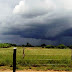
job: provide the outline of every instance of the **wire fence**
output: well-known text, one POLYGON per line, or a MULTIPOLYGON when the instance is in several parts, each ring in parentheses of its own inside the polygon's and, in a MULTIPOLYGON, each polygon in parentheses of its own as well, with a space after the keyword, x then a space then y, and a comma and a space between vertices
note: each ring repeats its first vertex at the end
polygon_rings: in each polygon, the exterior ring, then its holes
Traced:
POLYGON ((42 54, 39 54, 39 55, 24 55, 30 57, 31 56, 32 57, 32 59, 30 58, 30 59, 26 59, 24 61, 29 62, 27 64, 30 64, 30 65, 43 65, 43 66, 48 66, 48 65, 70 65, 71 64, 71 56, 70 55, 61 55, 61 54, 58 54, 58 55, 51 55, 50 53, 49 55, 45 54, 45 55, 42 54), (43 56, 44 57, 44 56, 47 56, 48 57, 48 56, 54 56, 54 58, 53 59, 47 58, 45 60, 44 58, 39 59, 39 58, 34 59, 35 56, 37 57, 37 56, 43 56), (55 59, 55 56, 61 56, 62 57, 60 60, 59 57, 58 57, 58 59, 55 59), (62 59, 64 56, 67 56, 66 58, 62 59), (67 58, 68 56, 69 58, 67 58), (33 56, 33 57, 32 56, 33 56), (70 56, 70 57, 69 57, 70 56))
MULTIPOLYGON (((58 54, 59 53, 55 54, 57 53, 51 54, 46 53, 48 54, 39 54, 39 52, 38 50, 38 54, 24 54, 25 58, 24 56, 24 60, 27 66, 27 64, 30 65, 28 64, 33 65, 70 65, 72 60, 72 53, 68 54, 70 53, 64 53, 66 54, 62 53, 58 54)), ((45 50, 46 50, 46 49, 45 48, 45 50)), ((47 48, 47 50, 48 50, 48 49, 47 48)), ((72 49, 71 50, 72 52, 72 49)), ((23 53, 24 53, 24 52, 23 51, 23 53)))

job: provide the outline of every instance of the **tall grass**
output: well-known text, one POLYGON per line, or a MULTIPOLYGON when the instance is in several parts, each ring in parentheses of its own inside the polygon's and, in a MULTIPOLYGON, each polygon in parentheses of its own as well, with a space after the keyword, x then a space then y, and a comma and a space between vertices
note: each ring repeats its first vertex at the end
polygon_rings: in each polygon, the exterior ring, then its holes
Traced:
MULTIPOLYGON (((27 66, 40 65, 45 65, 54 64, 59 65, 57 64, 61 64, 65 65, 63 64, 69 65, 71 61, 71 50, 69 49, 49 49, 43 48, 45 49, 41 48, 25 48, 25 56, 23 60, 23 53, 22 55, 23 51, 23 48, 22 47, 18 47, 17 50, 17 60, 16 58, 17 62, 17 65, 23 66, 27 66)), ((13 62, 13 47, 9 48, 3 48, 5 49, 1 48, 0 51, 0 66, 12 66, 13 62)))

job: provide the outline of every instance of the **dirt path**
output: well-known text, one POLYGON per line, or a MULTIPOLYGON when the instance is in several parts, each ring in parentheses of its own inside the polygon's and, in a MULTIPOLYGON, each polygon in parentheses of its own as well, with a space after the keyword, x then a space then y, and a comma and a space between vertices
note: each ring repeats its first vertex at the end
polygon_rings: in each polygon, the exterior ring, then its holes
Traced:
MULTIPOLYGON (((72 71, 51 71, 53 70, 49 71, 51 70, 47 71, 38 71, 26 70, 22 71, 24 70, 20 71, 15 71, 18 72, 72 72, 72 71)), ((0 71, 1 72, 14 72, 9 70, 3 70, 5 71, 1 70, 0 71)))

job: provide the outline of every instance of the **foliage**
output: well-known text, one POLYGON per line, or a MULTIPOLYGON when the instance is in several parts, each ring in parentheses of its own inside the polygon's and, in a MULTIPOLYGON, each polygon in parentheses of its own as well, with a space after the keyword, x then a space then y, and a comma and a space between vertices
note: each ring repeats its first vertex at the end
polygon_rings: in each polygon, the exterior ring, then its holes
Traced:
POLYGON ((63 44, 61 44, 56 47, 62 49, 68 48, 63 44))
POLYGON ((47 44, 42 44, 41 46, 43 49, 46 45, 47 44))
MULTIPOLYGON (((35 47, 29 43, 25 44, 27 45, 22 44, 24 45, 19 45, 8 43, 0 43, 0 48, 8 48, 12 46, 15 47, 35 47)), ((63 44, 61 44, 57 46, 51 45, 41 44, 41 46, 35 46, 38 47, 46 48, 44 47, 49 48, 53 48, 57 49, 55 48, 60 49, 64 49, 68 48, 72 49, 72 45, 70 46, 66 46, 63 44)))
POLYGON ((68 47, 70 48, 71 49, 72 49, 72 45, 68 47))
POLYGON ((24 43, 22 46, 23 47, 25 47, 24 43))
POLYGON ((24 46, 27 47, 34 47, 29 43, 28 43, 24 46))
POLYGON ((7 48, 11 47, 11 44, 5 43, 0 43, 0 48, 7 48))
POLYGON ((55 48, 55 46, 51 45, 47 45, 46 48, 55 48))
POLYGON ((14 44, 9 44, 12 46, 16 47, 18 45, 14 44))

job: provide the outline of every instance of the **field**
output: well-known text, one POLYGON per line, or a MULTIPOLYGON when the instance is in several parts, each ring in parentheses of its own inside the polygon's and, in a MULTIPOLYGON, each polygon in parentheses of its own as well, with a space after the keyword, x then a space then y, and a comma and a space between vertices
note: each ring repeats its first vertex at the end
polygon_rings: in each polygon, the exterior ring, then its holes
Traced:
MULTIPOLYGON (((71 49, 49 49, 45 48, 35 47, 29 48, 31 47, 25 47, 25 56, 23 60, 23 48, 21 47, 17 47, 17 57, 16 61, 17 65, 17 69, 29 69, 44 70, 72 70, 72 67, 71 62, 72 64, 71 59, 71 49)), ((0 48, 0 69, 4 69, 7 68, 12 69, 13 65, 13 47, 9 47, 11 48, 0 48)))

